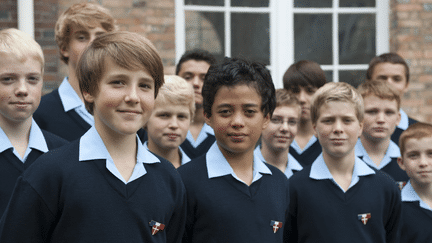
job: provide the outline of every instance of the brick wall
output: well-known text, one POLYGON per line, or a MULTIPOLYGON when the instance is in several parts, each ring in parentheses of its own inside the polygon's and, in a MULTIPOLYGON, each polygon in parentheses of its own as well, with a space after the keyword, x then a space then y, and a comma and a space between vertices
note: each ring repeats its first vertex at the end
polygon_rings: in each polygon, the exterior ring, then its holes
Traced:
POLYGON ((391 0, 390 39, 390 51, 396 52, 405 58, 410 67, 410 81, 409 88, 402 100, 402 108, 411 116, 421 121, 432 122, 432 27, 432 0, 391 0))

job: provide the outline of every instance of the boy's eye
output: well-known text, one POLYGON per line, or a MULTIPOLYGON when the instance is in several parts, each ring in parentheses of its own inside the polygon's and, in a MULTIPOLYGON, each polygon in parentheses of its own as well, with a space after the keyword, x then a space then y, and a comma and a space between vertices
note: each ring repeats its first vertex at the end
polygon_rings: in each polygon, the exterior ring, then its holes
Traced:
POLYGON ((119 80, 113 80, 115 81, 111 81, 110 84, 117 86, 119 86, 123 84, 123 82, 119 80))
POLYGON ((377 114, 378 111, 374 109, 375 110, 366 110, 365 113, 371 115, 377 114))
POLYGON ((307 87, 306 90, 307 93, 311 94, 315 93, 316 89, 312 87, 307 87))
POLYGON ((150 89, 153 87, 148 84, 143 83, 145 84, 140 84, 140 87, 146 89, 150 89))
POLYGON ((223 109, 225 110, 219 110, 218 113, 222 116, 229 116, 231 114, 231 110, 227 109, 223 109))
POLYGON ((417 159, 419 156, 419 154, 417 153, 410 153, 406 156, 408 156, 408 158, 413 159, 417 159))
POLYGON ((192 80, 193 76, 191 75, 184 75, 183 78, 187 81, 188 81, 192 80))
POLYGON ((347 124, 351 123, 352 121, 353 123, 353 119, 349 118, 345 118, 344 120, 343 118, 343 122, 347 124))
POLYGON ((288 119, 288 124, 291 126, 296 126, 298 122, 296 119, 290 119, 289 121, 288 119))
POLYGON ((386 111, 386 115, 393 115, 397 113, 394 111, 386 111))
POLYGON ((40 78, 41 77, 36 76, 32 76, 28 78, 28 82, 31 84, 37 84, 39 82, 40 78))
POLYGON ((7 76, 8 77, 4 77, 0 78, 0 81, 5 84, 9 84, 12 83, 13 79, 13 77, 7 76))
POLYGON ((283 122, 284 121, 280 118, 272 118, 270 121, 274 124, 282 124, 283 122))

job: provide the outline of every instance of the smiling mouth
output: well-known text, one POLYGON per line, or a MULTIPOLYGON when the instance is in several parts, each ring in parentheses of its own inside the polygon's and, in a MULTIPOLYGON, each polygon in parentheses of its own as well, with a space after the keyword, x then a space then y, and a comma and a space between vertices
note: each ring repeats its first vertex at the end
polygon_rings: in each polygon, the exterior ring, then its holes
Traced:
POLYGON ((240 142, 244 140, 243 139, 248 135, 244 134, 228 134, 228 135, 232 141, 236 142, 240 142))
POLYGON ((118 112, 123 113, 138 114, 142 114, 142 112, 141 111, 127 110, 118 110, 118 112))

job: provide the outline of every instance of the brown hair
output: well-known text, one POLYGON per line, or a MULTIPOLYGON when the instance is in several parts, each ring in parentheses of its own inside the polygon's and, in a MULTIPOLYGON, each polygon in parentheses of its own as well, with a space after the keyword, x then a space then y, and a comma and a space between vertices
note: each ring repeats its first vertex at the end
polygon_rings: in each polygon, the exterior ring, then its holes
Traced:
POLYGON ((372 75, 376 66, 381 63, 384 63, 399 64, 403 65, 405 69, 405 74, 407 82, 408 85, 409 81, 409 78, 410 74, 408 65, 402 57, 396 53, 385 53, 383 54, 375 57, 369 62, 369 66, 366 73, 366 77, 367 81, 372 79, 372 75))
POLYGON ((402 159, 405 151, 405 146, 407 142, 407 140, 412 139, 419 139, 427 137, 432 137, 432 125, 426 123, 418 122, 410 126, 406 129, 408 130, 403 131, 399 139, 399 146, 402 159))
POLYGON ((316 91, 312 99, 311 108, 311 120, 314 125, 317 121, 320 115, 319 113, 321 106, 328 103, 328 102, 337 101, 350 103, 354 105, 356 116, 360 123, 362 122, 364 117, 364 106, 362 97, 354 87, 344 82, 330 82, 325 85, 316 91))
POLYGON ((300 87, 306 87, 310 86, 318 89, 319 88, 326 84, 326 78, 324 72, 321 68, 319 64, 313 61, 309 60, 303 60, 293 64, 288 68, 283 77, 283 84, 285 89, 290 90, 295 92, 300 87))
MULTIPOLYGON (((144 69, 150 74, 154 81, 155 85, 155 99, 159 89, 164 84, 163 73, 163 65, 160 57, 156 49, 148 39, 136 33, 124 31, 105 33, 97 37, 83 52, 77 66, 76 75, 78 79, 81 92, 86 92, 92 95, 98 94, 98 86, 101 78, 105 72, 105 61, 108 57, 115 63, 121 67, 131 70, 140 69, 144 69)), ((92 115, 93 111, 93 104, 85 101, 85 106, 92 115)))
POLYGON ((276 92, 276 107, 283 106, 295 106, 299 108, 302 108, 300 107, 300 103, 299 101, 293 93, 285 89, 277 89, 276 92))
MULTIPOLYGON (((88 29, 94 29, 99 23, 102 27, 102 28, 108 32, 114 31, 116 28, 115 24, 115 20, 112 16, 109 10, 97 4, 93 3, 84 2, 73 5, 60 15, 56 23, 55 28, 55 39, 61 51, 69 45, 71 35, 73 31, 72 28, 73 25, 79 26, 88 29)), ((63 56, 60 51, 60 56, 63 61, 68 65, 68 57, 63 56)))
POLYGON ((357 89, 364 99, 366 97, 372 95, 379 97, 380 99, 384 99, 397 102, 397 108, 399 111, 401 100, 400 96, 398 93, 391 85, 386 82, 382 82, 374 80, 372 81, 365 81, 367 82, 361 84, 357 89))

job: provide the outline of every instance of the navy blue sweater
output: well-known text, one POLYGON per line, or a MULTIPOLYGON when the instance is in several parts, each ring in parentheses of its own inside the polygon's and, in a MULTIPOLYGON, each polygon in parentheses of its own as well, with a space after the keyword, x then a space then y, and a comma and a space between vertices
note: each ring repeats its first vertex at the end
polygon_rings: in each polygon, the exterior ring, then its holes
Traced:
POLYGON ((290 154, 304 167, 311 165, 322 152, 322 148, 317 138, 314 144, 307 149, 301 154, 297 153, 297 151, 290 146, 289 151, 290 154))
POLYGON ((273 175, 263 174, 261 178, 249 186, 240 182, 230 175, 209 179, 207 171, 205 154, 204 155, 178 168, 186 188, 188 209, 186 227, 183 243, 193 242, 200 243, 222 243, 255 242, 259 243, 282 242, 286 216, 289 202, 288 181, 285 175, 275 167, 268 165, 273 175), (282 228, 274 234, 272 220, 282 222, 282 228))
POLYGON ((79 162, 79 140, 78 140, 42 156, 19 178, 9 205, 0 222, 0 242, 140 242, 180 242, 183 234, 186 211, 186 196, 184 187, 179 175, 171 163, 161 158, 161 163, 143 164, 147 172, 144 176, 125 184, 107 170, 105 160, 96 160, 83 162, 79 162), (164 229, 153 236, 151 222, 157 222, 165 225, 164 229))
MULTIPOLYGON (((399 146, 399 138, 402 133, 404 130, 398 127, 397 126, 394 132, 391 137, 391 140, 394 142, 399 146)), ((416 120, 408 117, 408 122, 409 126, 413 124, 419 122, 416 120)))
MULTIPOLYGON (((36 150, 32 150, 24 163, 18 158, 15 155, 12 148, 11 148, 0 153, 0 218, 6 208, 13 191, 15 185, 18 178, 37 158, 43 154, 43 152, 36 150)), ((42 130, 43 135, 47 144, 49 151, 62 146, 69 142, 57 136, 46 131, 42 130)))
POLYGON ((419 201, 411 202, 406 201, 402 203, 402 208, 403 214, 402 221, 401 238, 400 242, 403 243, 420 243, 432 242, 432 211, 425 209, 420 207, 419 201))
POLYGON ((207 133, 208 137, 196 148, 191 145, 191 144, 187 139, 180 145, 183 150, 188 156, 191 160, 200 156, 206 153, 208 153, 207 152, 216 140, 214 135, 208 134, 207 133))
MULTIPOLYGON (((400 168, 397 162, 397 158, 392 158, 391 162, 385 166, 381 169, 380 170, 387 173, 388 174, 397 182, 402 182, 406 183, 409 179, 409 178, 405 171, 400 168)), ((360 159, 363 159, 363 156, 359 156, 360 159)), ((371 166, 370 166, 371 168, 373 167, 371 166)))
POLYGON ((308 167, 290 177, 290 199, 289 220, 286 226, 290 230, 287 242, 305 242, 358 243, 372 242, 377 243, 399 243, 398 235, 401 213, 401 206, 400 191, 390 177, 384 173, 379 171, 372 175, 361 176, 358 182, 345 193, 330 180, 316 180, 309 177, 311 167, 308 167), (370 213, 371 217, 364 226, 360 215, 370 213))

